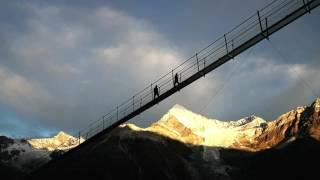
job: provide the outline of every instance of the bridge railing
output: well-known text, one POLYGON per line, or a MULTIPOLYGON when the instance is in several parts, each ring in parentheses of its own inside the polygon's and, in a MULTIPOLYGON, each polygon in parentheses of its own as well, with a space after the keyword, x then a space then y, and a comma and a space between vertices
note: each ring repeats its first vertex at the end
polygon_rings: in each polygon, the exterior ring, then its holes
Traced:
POLYGON ((247 19, 231 30, 198 52, 178 66, 174 68, 166 74, 161 77, 119 105, 107 114, 104 115, 100 118, 90 124, 79 132, 79 136, 88 139, 138 109, 150 102, 154 99, 153 89, 157 84, 160 94, 164 93, 174 87, 174 78, 175 74, 178 74, 179 82, 182 82, 206 67, 208 65, 213 63, 223 56, 229 55, 232 56, 229 52, 240 46, 255 36, 262 33, 264 35, 268 38, 267 28, 279 21, 299 8, 303 7, 308 8, 308 4, 310 0, 275 0, 263 8, 258 11, 247 19))

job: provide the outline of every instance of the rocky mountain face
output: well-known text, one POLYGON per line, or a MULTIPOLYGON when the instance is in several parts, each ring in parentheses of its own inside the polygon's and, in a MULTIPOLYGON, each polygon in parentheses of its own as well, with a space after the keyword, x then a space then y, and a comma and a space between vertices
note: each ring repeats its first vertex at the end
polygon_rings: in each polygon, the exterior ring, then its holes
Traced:
MULTIPOLYGON (((198 114, 192 112, 179 105, 176 105, 157 122, 154 123, 149 127, 145 129, 140 129, 136 128, 132 130, 140 130, 152 132, 189 144, 201 146, 218 147, 242 149, 249 149, 253 151, 256 150, 251 148, 244 142, 255 143, 255 138, 262 134, 264 130, 268 125, 266 121, 259 117, 253 115, 236 121, 222 121, 214 119, 209 119, 198 114)), ((133 127, 133 125, 126 125, 129 127, 133 127)))
POLYGON ((102 179, 232 179, 311 179, 318 176, 316 163, 320 161, 320 132, 320 98, 307 107, 300 107, 282 115, 274 121, 267 121, 255 116, 246 117, 237 121, 221 121, 214 119, 209 119, 188 110, 178 105, 174 107, 158 121, 147 128, 140 128, 132 124, 124 124, 107 134, 74 151, 66 156, 62 156, 59 160, 53 161, 31 174, 28 179, 43 179, 47 177, 56 178, 79 178, 102 179))
MULTIPOLYGON (((79 139, 73 137, 63 132, 59 132, 57 135, 51 138, 27 139, 14 139, 4 136, 0 136, 0 170, 1 174, 13 171, 14 176, 18 177, 18 174, 24 174, 30 172, 38 167, 51 160, 56 156, 58 156, 68 150, 78 145, 79 139)), ((83 138, 79 140, 83 143, 83 138)))
POLYGON ((175 106, 157 122, 156 122, 146 129, 135 127, 131 124, 123 125, 122 127, 126 126, 136 131, 147 131, 156 133, 185 143, 203 146, 229 148, 250 151, 259 151, 278 146, 284 145, 300 137, 306 136, 310 136, 320 141, 320 100, 319 98, 309 107, 299 107, 282 115, 274 121, 270 121, 268 122, 259 117, 253 115, 236 121, 221 121, 214 119, 208 119, 200 115, 187 110, 183 107, 178 105, 175 106))
POLYGON ((294 140, 297 138, 302 137, 309 136, 317 140, 320 140, 320 100, 319 98, 309 107, 299 107, 293 110, 282 115, 276 120, 269 123, 263 134, 255 138, 257 143, 250 145, 253 147, 258 149, 262 149, 282 145, 294 140))
POLYGON ((71 149, 75 147, 80 143, 84 142, 84 140, 81 136, 80 139, 72 136, 63 132, 59 132, 59 133, 51 138, 47 138, 31 139, 27 141, 31 144, 31 145, 37 149, 45 149, 49 151, 63 150, 67 150, 71 149))

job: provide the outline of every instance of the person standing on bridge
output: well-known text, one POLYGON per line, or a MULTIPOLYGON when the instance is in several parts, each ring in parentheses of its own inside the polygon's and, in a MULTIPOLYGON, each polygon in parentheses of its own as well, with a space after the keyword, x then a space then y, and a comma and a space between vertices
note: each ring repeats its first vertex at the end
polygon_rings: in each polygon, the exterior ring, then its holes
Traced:
POLYGON ((154 99, 157 97, 159 97, 159 92, 157 84, 154 88, 154 99))
POLYGON ((178 73, 176 73, 174 79, 174 86, 179 85, 178 73))

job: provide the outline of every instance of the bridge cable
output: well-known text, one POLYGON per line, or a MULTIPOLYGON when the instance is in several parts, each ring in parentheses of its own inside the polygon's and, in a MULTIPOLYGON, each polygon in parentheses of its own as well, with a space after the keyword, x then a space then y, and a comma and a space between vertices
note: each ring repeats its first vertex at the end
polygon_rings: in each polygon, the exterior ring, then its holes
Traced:
MULTIPOLYGON (((294 68, 292 69, 298 76, 298 77, 303 84, 308 88, 309 88, 310 92, 316 97, 318 97, 317 94, 306 79, 301 76, 303 75, 299 75, 299 74, 294 68)), ((278 47, 272 42, 270 41, 272 40, 268 40, 269 43, 272 49, 277 53, 280 58, 284 60, 288 59, 290 58, 286 58, 286 57, 278 47)))
MULTIPOLYGON (((220 87, 216 92, 217 93, 213 93, 211 97, 209 97, 209 99, 208 103, 205 104, 200 110, 200 111, 202 115, 206 109, 207 110, 212 101, 219 95, 220 95, 220 93, 227 85, 233 77, 239 68, 242 67, 239 65, 243 63, 240 62, 239 61, 226 77, 225 82, 224 80, 220 87)), ((250 49, 249 48, 247 55, 248 57, 251 54, 252 50, 250 49)))

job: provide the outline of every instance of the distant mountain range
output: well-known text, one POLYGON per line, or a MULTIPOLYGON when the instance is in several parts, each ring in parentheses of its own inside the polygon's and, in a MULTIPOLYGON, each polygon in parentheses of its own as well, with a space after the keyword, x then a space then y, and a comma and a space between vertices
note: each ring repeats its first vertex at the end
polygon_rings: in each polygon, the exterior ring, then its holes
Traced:
MULTIPOLYGON (((0 136, 0 167, 5 167, 6 169, 10 169, 18 173, 27 173, 35 169, 53 159, 53 158, 62 154, 66 151, 78 145, 79 143, 84 141, 84 139, 79 139, 67 134, 63 132, 59 132, 59 133, 51 138, 27 139, 14 139, 4 136, 0 136)), ((0 172, 2 172, 3 168, 0 168, 0 172)), ((7 172, 3 172, 2 174, 7 172)))
POLYGON ((121 126, 129 128, 134 131, 146 131, 155 133, 164 136, 189 144, 201 146, 216 147, 229 148, 250 151, 259 151, 274 147, 284 146, 299 137, 308 135, 320 141, 320 120, 318 119, 320 106, 320 100, 319 98, 309 107, 299 107, 280 116, 280 117, 273 121, 268 122, 259 117, 253 115, 236 121, 221 121, 214 119, 209 119, 201 115, 194 113, 179 105, 176 105, 158 121, 154 123, 149 127, 144 129, 137 127, 132 124, 125 124, 121 126))
MULTIPOLYGON (((141 128, 131 124, 124 124, 100 138, 65 156, 60 156, 59 160, 53 161, 29 175, 29 179, 63 178, 118 179, 225 179, 306 179, 317 179, 318 167, 312 164, 317 164, 320 160, 320 98, 317 98, 310 106, 297 108, 280 116, 275 121, 266 121, 256 116, 251 116, 235 121, 222 121, 214 119, 209 119, 201 115, 194 113, 179 105, 175 105, 158 121, 146 128, 141 128)), ((39 151, 51 152, 55 150, 63 150, 76 146, 76 138, 70 136, 60 135, 68 138, 59 138, 59 134, 52 139, 30 140, 26 142, 35 149, 44 149, 39 151)), ((10 146, 4 148, 1 142, 1 152, 10 146)))

